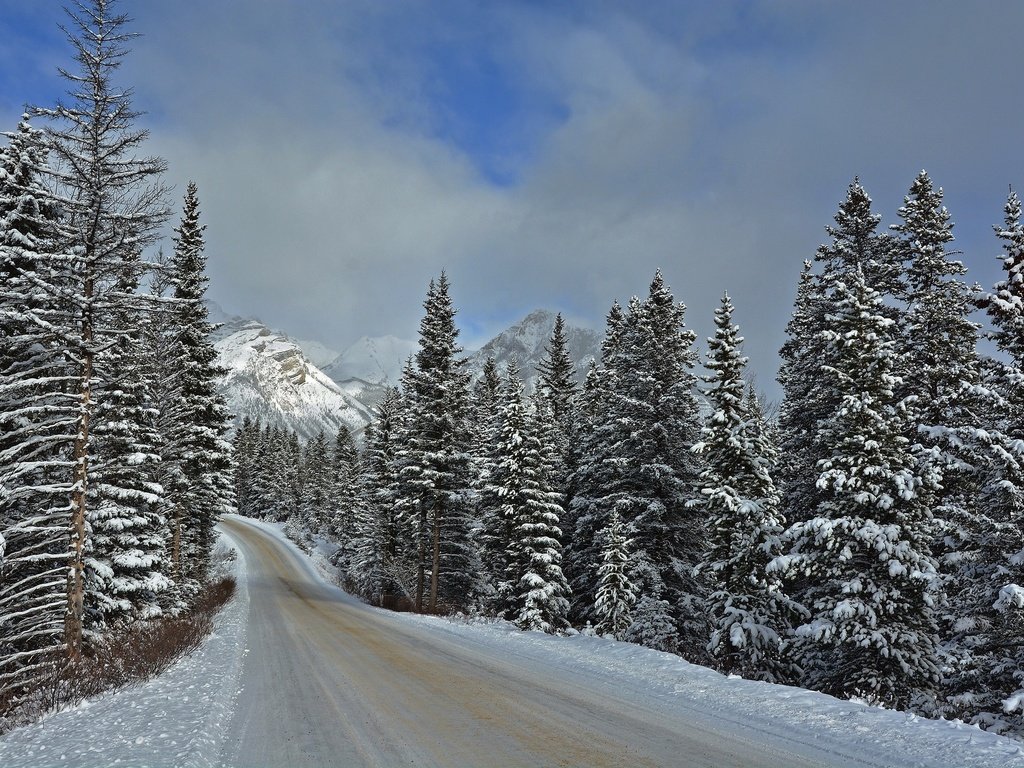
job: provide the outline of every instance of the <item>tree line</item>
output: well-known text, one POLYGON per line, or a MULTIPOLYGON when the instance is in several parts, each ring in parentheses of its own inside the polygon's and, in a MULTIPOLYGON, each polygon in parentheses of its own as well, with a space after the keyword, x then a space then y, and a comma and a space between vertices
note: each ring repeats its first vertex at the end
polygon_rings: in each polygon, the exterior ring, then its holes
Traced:
POLYGON ((331 447, 323 434, 302 447, 295 437, 249 423, 236 435, 239 501, 248 514, 287 521, 295 535, 324 534, 340 546, 337 561, 346 587, 370 602, 422 611, 477 611, 545 632, 590 631, 668 651, 732 674, 805 687, 934 716, 959 717, 1005 733, 1024 733, 1024 544, 1022 532, 1024 473, 1024 238, 1019 199, 1011 192, 997 236, 1003 245, 1004 278, 988 293, 970 287, 952 248, 952 226, 941 192, 922 171, 899 209, 899 222, 885 231, 862 185, 855 179, 827 231, 830 240, 804 265, 782 355, 782 403, 771 409, 750 385, 732 301, 724 295, 702 367, 681 305, 658 272, 646 297, 611 306, 601 353, 581 383, 575 382, 560 316, 549 342, 535 391, 526 395, 516 363, 503 372, 490 360, 476 382, 466 374, 446 275, 429 285, 417 353, 405 365, 401 385, 386 393, 358 451, 346 429, 331 447), (987 329, 973 320, 978 309, 987 313, 987 329), (983 339, 993 342, 992 355, 979 350, 983 339))
POLYGON ((67 37, 74 49, 77 68, 59 71, 69 84, 65 102, 29 109, 0 151, 0 703, 5 709, 32 695, 56 668, 73 663, 126 626, 187 610, 206 580, 218 514, 234 508, 227 413, 215 388, 218 373, 204 304, 206 261, 197 187, 189 183, 170 255, 147 259, 169 215, 162 159, 139 156, 148 134, 138 127, 130 91, 112 82, 132 37, 125 16, 112 12, 112 0, 90 0, 68 11, 67 37))

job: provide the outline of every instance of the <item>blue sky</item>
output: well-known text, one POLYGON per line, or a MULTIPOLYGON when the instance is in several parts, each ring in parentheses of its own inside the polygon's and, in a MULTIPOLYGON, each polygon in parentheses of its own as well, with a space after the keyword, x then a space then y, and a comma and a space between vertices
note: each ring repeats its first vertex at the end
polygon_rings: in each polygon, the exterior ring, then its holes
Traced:
MULTIPOLYGON (((732 294, 756 374, 769 391, 801 261, 812 256, 851 178, 859 175, 888 226, 917 171, 926 167, 945 193, 971 279, 988 286, 998 277, 998 245, 990 230, 1001 218, 1008 185, 1024 186, 1022 68, 1017 33, 1024 25, 1024 3, 933 0, 847 3, 811 1, 477 2, 470 0, 176 0, 119 0, 141 36, 121 70, 151 130, 151 151, 167 157, 177 196, 190 178, 198 182, 208 233, 212 296, 230 312, 252 315, 301 337, 318 339, 339 349, 363 335, 415 336, 426 282, 446 267, 468 343, 479 342, 538 306, 563 310, 577 321, 600 327, 610 302, 644 292, 656 267, 662 268, 701 338, 711 332, 713 310, 724 289, 732 294)), ((48 104, 62 89, 54 69, 71 61, 56 25, 62 17, 59 0, 0 0, 0 120, 11 129, 24 102, 48 104)))

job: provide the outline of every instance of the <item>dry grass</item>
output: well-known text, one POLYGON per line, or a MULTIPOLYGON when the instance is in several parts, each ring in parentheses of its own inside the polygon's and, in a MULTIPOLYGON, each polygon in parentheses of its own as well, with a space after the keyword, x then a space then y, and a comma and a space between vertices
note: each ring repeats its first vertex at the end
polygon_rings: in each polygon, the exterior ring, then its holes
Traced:
POLYGON ((72 663, 64 659, 53 659, 43 681, 21 695, 0 700, 0 734, 14 728, 37 720, 44 714, 73 706, 88 698, 108 690, 139 684, 160 674, 183 655, 196 649, 212 630, 214 616, 234 595, 236 584, 233 576, 223 576, 207 584, 188 611, 175 616, 138 624, 105 637, 102 643, 92 644, 79 662, 72 663))

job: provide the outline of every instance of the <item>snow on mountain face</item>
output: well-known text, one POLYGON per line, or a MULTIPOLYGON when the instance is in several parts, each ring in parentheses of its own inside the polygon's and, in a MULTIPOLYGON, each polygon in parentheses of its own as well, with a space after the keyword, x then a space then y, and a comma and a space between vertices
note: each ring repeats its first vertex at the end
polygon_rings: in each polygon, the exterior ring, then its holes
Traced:
POLYGON ((314 340, 306 340, 294 339, 294 343, 301 349, 307 360, 323 372, 325 367, 335 360, 338 356, 337 350, 328 347, 322 343, 314 340))
MULTIPOLYGON (((373 419, 373 410, 388 387, 398 384, 405 361, 418 350, 418 342, 390 336, 363 337, 321 369, 315 364, 330 356, 331 350, 317 342, 297 341, 254 320, 229 315, 209 302, 210 319, 221 324, 212 335, 220 366, 227 371, 219 387, 239 425, 246 416, 295 431, 306 440, 321 430, 332 436, 343 423, 356 433, 373 419)), ((467 370, 474 379, 480 376, 486 358, 493 355, 501 369, 515 354, 529 389, 537 382, 536 366, 543 358, 555 323, 555 313, 538 309, 468 356, 467 370)), ((600 354, 601 335, 592 330, 565 325, 570 355, 577 365, 577 382, 582 383, 588 363, 600 354)))
POLYGON ((409 356, 414 355, 418 348, 418 342, 401 339, 390 335, 372 338, 364 336, 324 367, 324 372, 337 382, 345 382, 356 379, 371 385, 397 385, 400 379, 402 367, 409 356))
POLYGON ((357 400, 344 392, 306 357, 298 343, 283 334, 271 330, 258 321, 230 317, 225 324, 213 333, 214 347, 218 354, 217 365, 226 370, 219 387, 238 426, 246 416, 265 424, 278 425, 297 432, 302 439, 309 439, 322 430, 329 435, 335 435, 342 423, 355 432, 359 431, 372 419, 369 410, 357 400))
MULTIPOLYGON (((544 357, 555 324, 556 314, 545 310, 536 310, 488 342, 479 350, 468 356, 467 369, 474 380, 482 374, 483 366, 489 356, 495 359, 501 372, 513 356, 517 357, 528 392, 532 389, 538 377, 537 366, 544 357)), ((572 326, 566 323, 564 328, 569 355, 576 365, 577 383, 582 385, 589 363, 600 356, 601 334, 591 329, 572 326)))

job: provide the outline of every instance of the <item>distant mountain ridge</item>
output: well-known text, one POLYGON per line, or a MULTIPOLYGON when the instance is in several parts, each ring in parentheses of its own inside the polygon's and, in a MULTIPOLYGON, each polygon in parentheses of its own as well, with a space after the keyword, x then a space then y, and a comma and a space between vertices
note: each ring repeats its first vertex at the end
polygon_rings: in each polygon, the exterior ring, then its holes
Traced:
POLYGON ((362 337, 324 367, 323 371, 336 382, 344 382, 356 379, 374 385, 398 385, 402 369, 406 360, 418 350, 418 341, 406 340, 389 335, 378 337, 362 337))
MULTIPOLYGON (((418 342, 390 336, 361 338, 320 369, 311 358, 322 361, 334 352, 322 343, 296 340, 254 319, 228 315, 213 302, 206 303, 211 321, 220 325, 212 334, 218 365, 227 370, 219 386, 238 425, 247 416, 262 423, 281 426, 298 433, 305 440, 322 430, 332 436, 342 423, 357 434, 373 419, 374 409, 388 387, 398 385, 405 361, 418 350, 418 342)), ((537 384, 537 366, 544 357, 555 323, 556 313, 537 309, 467 356, 467 370, 473 380, 481 376, 487 357, 494 357, 501 371, 515 355, 529 391, 537 384)), ((565 324, 569 354, 576 364, 577 383, 582 384, 589 362, 600 355, 601 334, 593 330, 565 324)))
MULTIPOLYGON (((556 320, 556 312, 538 309, 533 312, 489 341, 482 347, 468 356, 467 368, 474 380, 482 375, 484 365, 489 356, 494 358, 500 370, 504 369, 513 356, 517 358, 527 391, 532 390, 538 378, 537 367, 545 357, 556 320)), ((564 328, 569 355, 575 364, 577 384, 582 385, 589 363, 600 356, 602 335, 591 329, 566 324, 564 328)))
POLYGON ((371 409, 343 390, 309 360, 297 342, 282 333, 273 330, 256 320, 229 316, 211 311, 211 320, 222 324, 212 335, 218 365, 226 371, 218 386, 238 426, 247 417, 267 425, 283 427, 296 432, 302 439, 309 439, 322 430, 329 435, 335 435, 342 424, 358 434, 372 419, 371 409))

